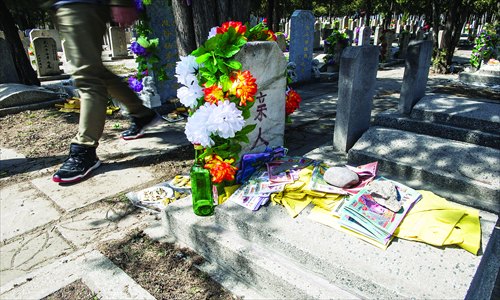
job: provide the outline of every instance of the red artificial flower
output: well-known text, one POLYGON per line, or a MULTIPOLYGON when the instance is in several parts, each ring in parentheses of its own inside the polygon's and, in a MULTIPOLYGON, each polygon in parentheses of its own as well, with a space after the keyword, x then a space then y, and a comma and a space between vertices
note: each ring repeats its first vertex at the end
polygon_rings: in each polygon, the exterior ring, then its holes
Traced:
POLYGON ((219 27, 217 29, 217 34, 221 34, 227 32, 229 28, 229 27, 233 27, 236 31, 238 33, 242 35, 246 32, 246 26, 241 23, 242 22, 229 21, 224 23, 219 27))
POLYGON ((286 115, 290 115, 291 114, 298 108, 301 101, 302 100, 300 96, 296 91, 291 88, 288 88, 286 92, 286 102, 285 109, 286 115))
POLYGON ((224 92, 223 94, 222 88, 217 85, 212 85, 211 87, 205 88, 203 90, 205 95, 204 98, 205 101, 212 104, 217 104, 219 100, 220 101, 224 99, 224 92))
POLYGON ((269 30, 263 30, 263 33, 267 36, 266 39, 268 41, 276 41, 277 39, 277 38, 274 32, 273 31, 268 29, 269 30))
POLYGON ((209 170, 212 177, 212 183, 219 183, 225 180, 228 181, 232 181, 235 179, 235 175, 238 168, 232 165, 235 161, 233 158, 224 160, 218 155, 212 155, 206 158, 206 163, 204 167, 205 169, 209 170))
POLYGON ((229 79, 233 82, 229 92, 239 98, 240 100, 239 106, 246 106, 247 101, 251 102, 254 101, 254 96, 257 91, 257 87, 256 80, 251 74, 248 70, 243 72, 239 71, 234 72, 232 77, 229 79))

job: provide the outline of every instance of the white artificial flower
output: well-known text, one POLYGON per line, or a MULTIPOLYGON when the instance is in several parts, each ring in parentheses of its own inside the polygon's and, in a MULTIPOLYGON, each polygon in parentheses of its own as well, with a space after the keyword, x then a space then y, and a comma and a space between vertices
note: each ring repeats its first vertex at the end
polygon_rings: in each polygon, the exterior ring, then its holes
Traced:
POLYGON ((242 115, 242 111, 239 110, 234 103, 227 100, 223 101, 219 101, 217 106, 214 107, 208 119, 207 129, 211 132, 216 134, 223 138, 230 138, 234 137, 236 132, 241 130, 245 124, 244 119, 242 115))
POLYGON ((198 82, 197 78, 193 75, 192 76, 192 80, 188 80, 191 84, 187 86, 183 86, 177 90, 177 96, 182 104, 187 107, 194 108, 197 104, 197 99, 204 96, 203 88, 198 84, 198 82))
POLYGON ((210 147, 214 145, 214 141, 210 137, 211 133, 208 129, 206 125, 215 105, 210 105, 209 103, 205 103, 205 104, 195 111, 193 115, 188 118, 187 123, 185 129, 185 133, 189 141, 194 144, 199 144, 205 147, 210 147))
POLYGON ((212 27, 209 32, 208 39, 212 38, 213 37, 217 34, 217 28, 219 27, 215 26, 217 27, 212 27))
POLYGON ((175 73, 179 83, 188 86, 189 84, 188 80, 192 77, 189 75, 194 76, 199 67, 199 65, 196 61, 196 57, 192 56, 193 55, 190 55, 186 56, 181 56, 179 61, 176 64, 175 73))

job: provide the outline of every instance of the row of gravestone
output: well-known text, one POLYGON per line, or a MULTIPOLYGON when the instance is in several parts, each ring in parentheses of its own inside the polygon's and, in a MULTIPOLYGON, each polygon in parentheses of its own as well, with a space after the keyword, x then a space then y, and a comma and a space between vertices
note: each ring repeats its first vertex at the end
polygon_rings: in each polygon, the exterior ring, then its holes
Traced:
MULTIPOLYGON (((19 35, 28 57, 33 64, 39 78, 56 75, 60 75, 63 71, 59 67, 61 64, 58 53, 62 53, 65 58, 65 41, 61 39, 58 31, 54 29, 34 29, 28 32, 29 37, 26 37, 22 31, 19 31, 19 35)), ((105 45, 107 41, 111 47, 111 59, 127 58, 129 57, 127 44, 130 42, 130 36, 123 28, 115 27, 109 27, 108 34, 104 37, 105 45)), ((8 74, 12 73, 5 70, 13 70, 14 64, 9 48, 2 33, 0 33, 0 43, 1 53, 6 53, 2 57, 4 58, 0 66, 2 76, 0 76, 0 83, 16 83, 20 81, 16 76, 8 74)))
MULTIPOLYGON (((361 35, 364 30, 365 40, 367 35, 366 30, 371 29, 370 34, 373 34, 374 45, 377 45, 380 40, 380 27, 383 23, 383 18, 380 14, 370 17, 367 23, 366 17, 352 18, 345 16, 341 18, 315 18, 312 44, 314 49, 319 49, 321 46, 321 41, 326 39, 331 33, 333 29, 345 30, 348 34, 351 42, 363 40, 357 34, 361 35)), ((402 15, 392 18, 389 28, 395 33, 395 38, 399 38, 400 34, 409 34, 411 39, 419 40, 432 39, 433 30, 431 27, 425 28, 427 22, 423 16, 410 16, 404 19, 402 15)), ((485 17, 480 18, 474 18, 469 22, 465 23, 462 29, 462 34, 466 35, 473 40, 482 29, 485 23, 485 17)), ((279 26, 281 32, 285 32, 286 36, 291 36, 291 17, 289 21, 282 20, 279 26)), ((441 49, 445 46, 443 38, 444 34, 444 30, 438 30, 438 48, 441 49)), ((403 42, 407 45, 409 43, 403 42)))
MULTIPOLYGON (((313 67, 312 63, 314 52, 314 41, 315 36, 314 31, 315 18, 312 12, 307 10, 297 10, 292 15, 290 21, 290 46, 289 61, 295 65, 295 75, 298 82, 306 82, 311 80, 313 67)), ((382 56, 384 60, 388 60, 391 55, 391 47, 396 35, 390 30, 383 33, 384 37, 381 47, 382 56)), ((361 46, 366 45, 370 45, 371 41, 371 31, 369 27, 363 27, 356 31, 360 34, 356 36, 357 41, 356 45, 361 46)), ((402 52, 402 59, 406 56, 407 49, 409 41, 409 36, 403 35, 400 52, 402 52)), ((376 27, 374 37, 374 44, 377 45, 379 32, 376 27)), ((353 32, 347 29, 345 30, 352 40, 353 32)))
MULTIPOLYGON (((285 96, 283 92, 286 85, 286 81, 283 70, 286 64, 285 58, 275 43, 252 42, 244 46, 236 58, 241 61, 244 69, 248 68, 257 79, 258 89, 256 99, 257 105, 252 106, 249 122, 256 122, 257 128, 249 136, 250 143, 245 146, 243 153, 263 151, 267 147, 283 146, 284 126, 284 110, 285 96)), ((337 150, 347 152, 368 128, 370 123, 372 103, 375 90, 376 77, 379 61, 379 47, 370 45, 357 47, 349 47, 342 53, 337 105, 337 109, 333 139, 334 145, 337 150)), ((431 61, 432 49, 432 41, 412 41, 409 46, 398 109, 402 114, 408 114, 416 103, 424 96, 431 61)))
MULTIPOLYGON (((154 1, 149 7, 147 12, 154 36, 159 38, 159 46, 156 53, 160 60, 159 64, 164 67, 167 79, 160 82, 153 72, 150 72, 162 101, 163 102, 176 96, 177 88, 177 83, 174 76, 175 70, 175 65, 179 58, 176 43, 176 33, 172 9, 167 2, 161 1, 154 1)), ((42 77, 53 74, 60 74, 58 52, 64 54, 65 42, 61 41, 58 33, 54 30, 32 30, 25 34, 20 32, 20 37, 25 47, 26 53, 31 61, 36 63, 38 67, 38 75, 42 77), (33 45, 34 49, 30 49, 30 45, 33 45), (31 52, 34 57, 30 57, 31 52), (33 41, 29 39, 32 37, 33 41)), ((131 33, 120 28, 110 27, 108 33, 103 38, 103 49, 110 48, 111 52, 111 58, 118 58, 129 57, 127 45, 131 38, 131 33)), ((19 81, 15 68, 14 60, 12 59, 11 48, 0 32, 0 52, 2 59, 0 59, 0 84, 5 83, 18 83, 19 81)))

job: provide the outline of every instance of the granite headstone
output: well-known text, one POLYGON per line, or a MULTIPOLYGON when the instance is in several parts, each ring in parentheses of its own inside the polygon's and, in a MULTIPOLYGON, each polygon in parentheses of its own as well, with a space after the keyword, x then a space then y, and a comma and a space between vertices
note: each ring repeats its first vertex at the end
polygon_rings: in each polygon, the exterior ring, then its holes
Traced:
POLYGON ((249 70, 256 79, 258 90, 255 96, 255 102, 253 106, 250 110, 251 116, 246 120, 246 124, 256 124, 257 126, 248 136, 250 142, 247 144, 242 144, 242 149, 241 154, 246 153, 252 153, 264 151, 266 147, 282 146, 284 141, 285 119, 285 96, 286 82, 285 71, 287 63, 285 57, 275 42, 249 42, 239 51, 235 58, 242 63, 242 70, 249 70))
POLYGON ((297 10, 292 14, 291 21, 290 50, 289 60, 296 63, 297 67, 296 71, 299 82, 305 82, 310 81, 312 73, 311 72, 312 67, 313 51, 314 25, 314 16, 311 11, 305 10, 297 10))
POLYGON ((147 13, 149 17, 153 35, 159 38, 158 57, 161 59, 159 64, 163 66, 168 79, 164 80, 159 80, 158 76, 153 75, 156 87, 163 103, 169 99, 176 97, 178 85, 175 76, 175 67, 179 57, 176 40, 176 28, 172 8, 167 1, 152 1, 151 5, 148 6, 147 13))
POLYGON ((371 46, 348 47, 344 50, 341 59, 339 77, 338 90, 337 111, 335 123, 333 140, 334 148, 340 151, 347 152, 361 136, 370 127, 370 120, 373 96, 375 92, 375 87, 376 77, 379 60, 379 46, 371 46))

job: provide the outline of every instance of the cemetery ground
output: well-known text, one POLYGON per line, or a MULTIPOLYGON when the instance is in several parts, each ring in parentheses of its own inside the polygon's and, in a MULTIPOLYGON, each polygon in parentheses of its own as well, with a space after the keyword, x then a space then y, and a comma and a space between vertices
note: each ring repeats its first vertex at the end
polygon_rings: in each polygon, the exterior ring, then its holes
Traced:
MULTIPOLYGON (((160 298, 203 299, 229 299, 233 296, 208 277, 194 268, 193 264, 200 263, 200 256, 186 249, 169 243, 158 215, 133 207, 125 196, 127 192, 140 190, 168 180, 178 174, 186 174, 192 164, 193 156, 192 147, 183 134, 184 123, 162 123, 142 139, 126 142, 119 139, 119 133, 128 126, 128 120, 119 113, 109 116, 98 153, 104 164, 88 180, 62 189, 50 182, 50 177, 66 157, 70 141, 77 131, 78 115, 74 113, 61 113, 52 107, 44 109, 19 113, 0 118, 1 137, 0 148, 12 150, 16 165, 2 166, 0 181, 3 196, 8 195, 16 201, 28 193, 34 193, 37 200, 33 206, 23 202, 10 202, 2 210, 2 222, 10 222, 9 228, 2 228, 1 262, 1 287, 7 283, 21 288, 4 288, 0 293, 12 298, 35 297, 55 289, 42 284, 50 278, 63 288, 49 299, 69 299, 89 286, 90 297, 119 298, 160 298), (106 271, 99 275, 91 271, 96 262, 105 266, 106 271), (106 294, 105 286, 110 287, 112 294, 106 294)), ((285 145, 292 155, 303 155, 331 141, 333 131, 337 85, 333 81, 322 80, 313 84, 296 87, 303 98, 301 108, 292 117, 293 123, 286 128, 285 145)), ((379 68, 372 115, 397 106, 404 66, 379 68)), ((500 101, 500 96, 490 89, 466 87, 456 82, 457 74, 443 75, 430 73, 427 92, 438 92, 500 101)), ((458 57, 466 57, 470 52, 459 52, 458 57)))

